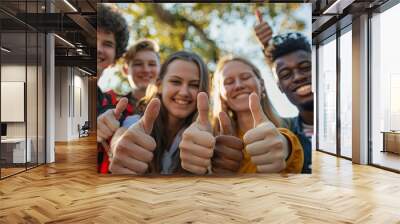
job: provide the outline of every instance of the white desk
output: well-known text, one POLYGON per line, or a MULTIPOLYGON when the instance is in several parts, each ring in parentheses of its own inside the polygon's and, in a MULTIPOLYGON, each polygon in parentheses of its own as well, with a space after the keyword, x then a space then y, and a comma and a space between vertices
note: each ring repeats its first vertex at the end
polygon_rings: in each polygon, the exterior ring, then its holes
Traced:
POLYGON ((25 138, 7 138, 5 139, 1 139, 2 155, 3 159, 3 153, 8 153, 6 152, 12 151, 12 163, 20 163, 31 162, 31 148, 32 142, 30 138, 27 138, 27 142, 26 153, 25 155, 25 138))

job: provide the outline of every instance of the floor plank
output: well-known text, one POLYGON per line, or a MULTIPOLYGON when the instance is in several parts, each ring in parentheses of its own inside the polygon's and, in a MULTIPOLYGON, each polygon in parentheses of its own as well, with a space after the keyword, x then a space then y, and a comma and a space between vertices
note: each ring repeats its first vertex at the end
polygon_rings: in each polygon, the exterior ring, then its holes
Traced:
POLYGON ((69 143, 56 143, 56 163, 42 166, 0 181, 0 223, 164 223, 400 223, 400 175, 369 166, 354 165, 349 161, 318 152, 313 153, 313 175, 247 175, 220 177, 149 177, 109 176, 97 174, 95 166, 96 156, 96 145, 94 136, 69 143))

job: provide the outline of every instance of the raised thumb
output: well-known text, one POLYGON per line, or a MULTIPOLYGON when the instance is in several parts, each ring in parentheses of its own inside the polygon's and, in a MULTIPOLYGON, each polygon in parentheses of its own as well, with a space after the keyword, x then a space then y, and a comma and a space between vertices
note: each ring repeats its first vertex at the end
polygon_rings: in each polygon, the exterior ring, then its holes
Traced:
POLYGON ((256 17, 259 24, 263 22, 262 13, 258 10, 260 9, 256 9, 255 12, 256 17))
POLYGON ((199 92, 197 96, 197 107, 198 113, 197 122, 201 125, 205 127, 207 127, 209 124, 208 115, 209 107, 209 103, 207 94, 204 92, 199 92))
POLYGON ((155 121, 158 116, 160 110, 161 104, 160 100, 157 98, 153 98, 149 103, 147 106, 143 116, 140 121, 144 130, 146 134, 150 134, 152 131, 153 126, 155 121))
POLYGON ((219 114, 219 120, 221 132, 222 135, 231 135, 233 134, 233 130, 230 118, 229 117, 226 113, 227 112, 221 111, 219 114))
POLYGON ((249 105, 253 118, 254 123, 254 127, 255 127, 264 122, 269 121, 269 120, 265 114, 262 107, 259 96, 255 93, 253 92, 249 97, 249 105))
POLYGON ((126 97, 122 97, 117 104, 116 107, 114 111, 114 115, 117 120, 119 120, 121 116, 121 115, 123 112, 127 107, 128 103, 128 99, 126 97))

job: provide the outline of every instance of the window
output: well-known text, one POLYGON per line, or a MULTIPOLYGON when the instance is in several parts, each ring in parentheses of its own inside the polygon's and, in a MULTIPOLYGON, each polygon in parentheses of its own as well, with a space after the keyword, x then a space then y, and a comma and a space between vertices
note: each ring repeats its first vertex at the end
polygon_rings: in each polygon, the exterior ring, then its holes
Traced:
POLYGON ((318 98, 318 149, 328 152, 336 154, 336 42, 334 35, 329 42, 321 44, 318 49, 318 92, 317 90, 318 98))
POLYGON ((345 33, 341 35, 340 40, 340 155, 345 157, 352 158, 352 34, 351 29, 345 33))
POLYGON ((400 131, 400 102, 399 98, 400 94, 400 70, 398 56, 398 52, 400 52, 400 46, 398 40, 398 33, 392 28, 397 26, 398 21, 400 21, 400 6, 399 4, 381 13, 374 15, 371 19, 372 42, 371 51, 371 100, 370 98, 371 109, 370 113, 372 124, 371 123, 372 156, 371 154, 373 164, 393 169, 400 170, 400 155, 392 152, 384 145, 385 143, 393 145, 395 149, 400 149, 400 133, 393 139, 385 141, 383 132, 400 131))
MULTIPOLYGON (((26 24, 12 16, 0 11, 0 17, 2 17, 2 22, 0 32, 0 45, 1 49, 0 56, 0 79, 1 83, 0 88, 1 92, 0 105, 1 114, 6 115, 1 118, 2 127, 6 127, 5 131, 2 135, 2 143, 0 146, 0 178, 4 178, 11 175, 18 173, 45 163, 45 60, 46 56, 45 47, 45 34, 26 24), (13 111, 11 108, 18 108, 13 111), (11 93, 14 97, 10 97, 11 93), (9 102, 13 100, 16 102, 9 102)), ((27 15, 23 13, 36 13, 43 9, 40 6, 44 5, 45 1, 37 1, 33 2, 19 1, 2 1, 2 6, 9 6, 14 9, 17 5, 21 16, 27 15)))

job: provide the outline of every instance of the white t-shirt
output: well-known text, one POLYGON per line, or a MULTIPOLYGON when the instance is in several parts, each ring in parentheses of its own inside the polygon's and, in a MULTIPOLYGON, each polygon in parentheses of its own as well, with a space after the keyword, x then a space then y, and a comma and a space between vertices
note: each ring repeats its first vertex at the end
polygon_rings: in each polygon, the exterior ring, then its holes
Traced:
POLYGON ((302 123, 304 135, 309 138, 311 138, 313 135, 313 130, 314 132, 313 125, 310 125, 303 123, 302 123))

